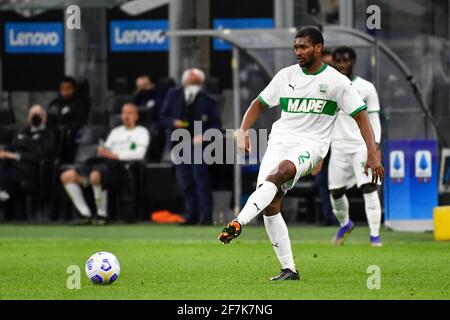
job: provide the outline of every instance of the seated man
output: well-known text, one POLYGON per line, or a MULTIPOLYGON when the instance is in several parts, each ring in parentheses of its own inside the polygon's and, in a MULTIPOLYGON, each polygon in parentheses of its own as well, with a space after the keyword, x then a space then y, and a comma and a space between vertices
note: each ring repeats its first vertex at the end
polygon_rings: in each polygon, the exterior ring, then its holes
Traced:
POLYGON ((87 99, 77 92, 77 82, 71 77, 65 77, 61 80, 60 84, 58 96, 49 103, 48 110, 49 114, 55 115, 56 119, 56 124, 63 129, 65 137, 66 137, 61 156, 63 160, 70 162, 72 161, 76 153, 77 141, 80 129, 87 123, 90 106, 88 99, 87 99))
POLYGON ((126 103, 122 108, 121 118, 123 125, 115 128, 111 131, 104 145, 100 145, 97 150, 99 159, 94 163, 86 163, 80 166, 64 171, 60 177, 65 189, 81 216, 80 223, 85 224, 91 223, 92 214, 84 198, 80 185, 87 186, 90 182, 93 188, 95 200, 97 208, 97 223, 101 225, 107 223, 107 191, 101 189, 107 186, 120 184, 117 170, 119 161, 128 161, 143 160, 145 156, 149 143, 150 138, 147 129, 141 126, 137 125, 138 115, 138 110, 136 105, 132 103, 126 103))
POLYGON ((29 125, 17 133, 11 145, 0 151, 0 201, 5 201, 9 199, 11 192, 22 190, 26 182, 37 183, 38 177, 38 165, 43 160, 52 158, 55 145, 55 141, 53 133, 46 126, 47 115, 43 107, 39 105, 33 105, 28 112, 28 121, 29 125))

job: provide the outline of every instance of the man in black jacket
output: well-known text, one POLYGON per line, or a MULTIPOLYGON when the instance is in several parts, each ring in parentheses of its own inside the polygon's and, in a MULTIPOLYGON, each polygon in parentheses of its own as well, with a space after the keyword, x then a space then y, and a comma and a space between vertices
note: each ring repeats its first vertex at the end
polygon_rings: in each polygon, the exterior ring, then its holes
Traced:
POLYGON ((80 129, 87 123, 90 106, 89 100, 77 92, 77 82, 71 77, 65 77, 60 81, 59 94, 55 99, 51 101, 48 107, 48 113, 52 115, 56 120, 56 124, 62 131, 64 137, 63 142, 61 158, 68 162, 72 162, 77 150, 77 140, 79 136, 80 129))
POLYGON ((11 192, 18 191, 24 188, 27 183, 36 183, 38 178, 38 168, 39 164, 42 160, 52 158, 55 145, 55 141, 53 132, 46 128, 46 124, 47 114, 41 105, 35 105, 30 108, 28 115, 28 119, 29 125, 16 134, 11 145, 0 151, 0 201, 4 201, 8 200, 11 192))

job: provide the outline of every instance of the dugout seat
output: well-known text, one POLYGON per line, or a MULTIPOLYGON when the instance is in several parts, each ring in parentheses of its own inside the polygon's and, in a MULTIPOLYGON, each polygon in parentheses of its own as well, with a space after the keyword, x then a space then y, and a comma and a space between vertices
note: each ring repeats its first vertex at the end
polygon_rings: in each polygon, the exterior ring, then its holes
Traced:
POLYGON ((183 201, 179 191, 176 179, 174 166, 170 163, 146 163, 144 170, 144 175, 141 198, 143 210, 143 218, 147 220, 149 219, 151 212, 158 210, 168 210, 179 213, 183 208, 183 201))
POLYGON ((124 103, 132 101, 132 96, 130 95, 117 95, 109 97, 105 101, 105 103, 103 109, 107 111, 109 115, 114 114, 120 114, 121 110, 122 107, 124 103))
POLYGON ((9 145, 12 141, 12 140, 16 131, 16 123, 14 113, 11 108, 0 107, 0 145, 9 145))

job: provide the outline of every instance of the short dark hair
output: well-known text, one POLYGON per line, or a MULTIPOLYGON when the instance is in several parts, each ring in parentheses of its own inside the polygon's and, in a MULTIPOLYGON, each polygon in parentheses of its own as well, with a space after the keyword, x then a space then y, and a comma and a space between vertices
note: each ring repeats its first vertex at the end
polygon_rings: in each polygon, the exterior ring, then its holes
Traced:
POLYGON ((323 49, 322 52, 322 57, 328 55, 332 55, 332 52, 331 51, 327 49, 323 49))
POLYGON ((315 45, 320 43, 324 44, 324 39, 321 31, 317 27, 313 26, 305 26, 300 29, 297 33, 295 37, 296 38, 304 37, 308 37, 313 43, 315 45))
POLYGON ((356 60, 357 56, 356 53, 353 48, 346 46, 341 46, 337 48, 336 48, 333 53, 333 59, 336 59, 337 55, 343 55, 348 54, 351 60, 356 60))
POLYGON ((61 79, 60 84, 63 83, 71 83, 74 88, 77 88, 77 83, 75 79, 73 77, 69 76, 65 76, 61 79))
POLYGON ((151 77, 147 74, 145 73, 141 73, 143 74, 138 74, 138 77, 137 75, 136 79, 140 78, 144 78, 145 77, 149 79, 151 81, 152 81, 151 77))

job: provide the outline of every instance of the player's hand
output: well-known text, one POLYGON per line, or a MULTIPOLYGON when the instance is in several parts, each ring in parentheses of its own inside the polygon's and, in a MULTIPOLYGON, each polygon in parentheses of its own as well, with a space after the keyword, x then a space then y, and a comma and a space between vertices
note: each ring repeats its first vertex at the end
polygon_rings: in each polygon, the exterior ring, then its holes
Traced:
POLYGON ((4 151, 0 151, 0 159, 4 159, 17 160, 18 158, 17 154, 13 152, 2 150, 4 151))
POLYGON ((98 152, 98 156, 102 158, 109 158, 107 159, 117 160, 118 157, 110 151, 103 147, 98 147, 97 152, 98 152))
POLYGON ((248 132, 241 129, 240 128, 237 132, 236 141, 238 154, 243 155, 249 154, 251 151, 251 147, 250 140, 248 132))
POLYGON ((321 170, 323 166, 324 160, 320 160, 312 170, 311 173, 312 177, 313 176, 317 175, 321 170))
POLYGON ((364 168, 364 172, 367 176, 369 172, 369 168, 371 170, 372 178, 372 183, 376 183, 379 181, 381 182, 384 178, 384 169, 382 164, 378 155, 378 153, 373 153, 375 154, 369 154, 364 168))

